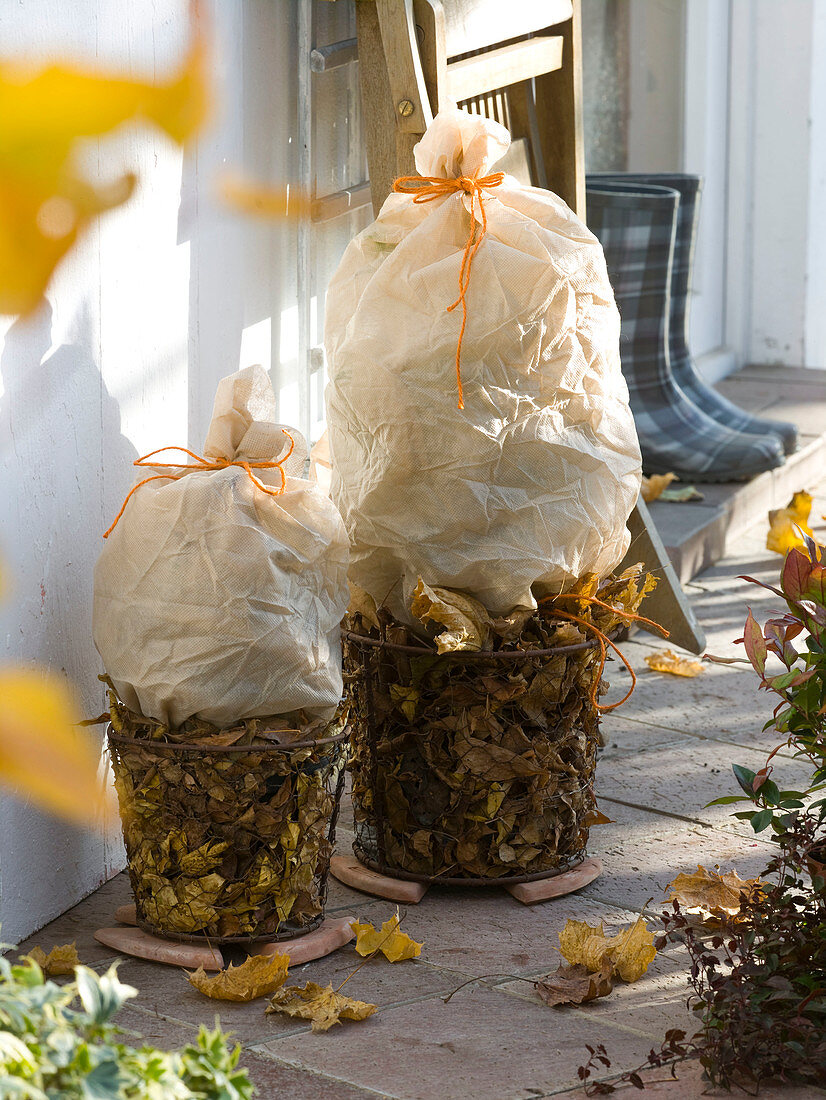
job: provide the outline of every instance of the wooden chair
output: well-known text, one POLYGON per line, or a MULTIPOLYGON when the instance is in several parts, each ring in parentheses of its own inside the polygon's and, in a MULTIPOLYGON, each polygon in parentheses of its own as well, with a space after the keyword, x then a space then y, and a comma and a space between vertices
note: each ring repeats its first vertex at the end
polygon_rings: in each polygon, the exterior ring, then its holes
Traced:
MULTIPOLYGON (((515 141, 507 157, 495 165, 525 182, 552 189, 585 221, 585 184, 582 115, 582 68, 579 0, 356 0, 357 48, 371 195, 376 214, 399 176, 416 174, 412 150, 441 106, 453 101, 470 111, 496 119, 509 129, 515 141)), ((633 542, 623 566, 639 561, 661 578, 657 591, 646 602, 646 614, 668 627, 673 643, 696 653, 705 647, 705 637, 687 601, 646 505, 641 499, 629 522, 633 542)))

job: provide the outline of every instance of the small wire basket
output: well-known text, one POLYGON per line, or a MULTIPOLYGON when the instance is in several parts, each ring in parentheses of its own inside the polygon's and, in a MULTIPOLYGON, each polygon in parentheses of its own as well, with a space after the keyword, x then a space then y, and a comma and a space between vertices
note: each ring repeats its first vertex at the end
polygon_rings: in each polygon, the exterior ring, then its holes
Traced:
POLYGON ((352 751, 350 761, 355 828, 354 855, 367 866, 386 875, 428 883, 475 885, 527 882, 563 873, 585 859, 590 825, 604 819, 595 808, 594 777, 599 739, 599 717, 595 701, 602 669, 597 640, 550 648, 444 653, 420 644, 401 644, 373 631, 369 634, 343 631, 346 676, 352 700, 352 751))
POLYGON ((324 918, 328 875, 349 747, 349 731, 341 711, 327 728, 334 734, 286 744, 268 742, 260 736, 245 744, 221 744, 208 737, 198 744, 128 735, 147 726, 137 715, 129 733, 109 728, 108 737, 139 928, 157 936, 189 942, 244 943, 295 939, 316 929, 324 918))

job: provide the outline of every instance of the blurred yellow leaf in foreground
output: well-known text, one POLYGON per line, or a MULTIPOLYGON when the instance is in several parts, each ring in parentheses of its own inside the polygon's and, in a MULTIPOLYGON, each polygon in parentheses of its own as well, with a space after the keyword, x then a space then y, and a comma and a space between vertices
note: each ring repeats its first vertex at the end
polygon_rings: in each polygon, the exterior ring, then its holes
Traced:
POLYGON ((77 825, 90 825, 103 810, 105 802, 103 785, 98 773, 98 755, 87 735, 77 728, 78 715, 64 681, 38 670, 4 666, 0 671, 0 784, 33 801, 41 808, 77 825))
POLYGON ((257 183, 236 174, 226 173, 219 182, 219 192, 222 199, 230 206, 240 213, 260 218, 293 220, 310 217, 312 213, 312 199, 300 190, 293 186, 274 187, 257 183))
POLYGON ((95 216, 126 201, 134 188, 135 176, 128 174, 103 186, 86 180, 75 160, 81 139, 107 134, 128 120, 140 118, 155 124, 180 144, 197 130, 207 113, 206 45, 199 27, 198 7, 193 5, 193 43, 179 71, 169 81, 153 84, 56 65, 37 72, 18 63, 0 62, 0 313, 25 314, 36 307, 58 262, 95 216))

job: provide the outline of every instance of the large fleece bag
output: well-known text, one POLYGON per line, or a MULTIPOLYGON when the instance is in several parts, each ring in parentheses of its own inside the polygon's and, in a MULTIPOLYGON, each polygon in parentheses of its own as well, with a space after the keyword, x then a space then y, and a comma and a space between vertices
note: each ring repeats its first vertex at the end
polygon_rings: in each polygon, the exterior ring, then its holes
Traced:
MULTIPOLYGON (((507 177, 481 192, 485 227, 477 194, 473 207, 476 224, 460 364, 465 408, 457 408, 457 343, 463 316, 455 303, 468 253, 472 195, 460 189, 425 202, 405 193, 390 194, 375 222, 350 243, 328 290, 325 331, 329 370, 327 409, 333 469, 331 494, 341 512, 351 540, 351 580, 402 616, 417 578, 473 594, 494 614, 535 606, 536 596, 560 590, 589 571, 605 576, 623 558, 630 540, 625 524, 638 496, 641 479, 640 452, 619 359, 619 319, 599 242, 558 196, 507 177)), ((418 173, 436 180, 486 176, 511 142, 507 130, 493 122, 455 109, 440 113, 414 151, 418 173)))
POLYGON ((342 695, 340 623, 348 604, 348 541, 340 516, 331 501, 310 481, 286 475, 284 492, 273 496, 256 486, 254 479, 273 490, 281 487, 281 470, 255 464, 275 461, 289 441, 275 419, 275 401, 269 378, 262 368, 253 366, 224 379, 219 385, 203 458, 218 469, 171 470, 181 476, 148 482, 135 491, 106 542, 94 571, 93 640, 122 700, 131 709, 176 726, 193 715, 220 726, 248 718, 305 709, 310 717, 331 717, 342 695))

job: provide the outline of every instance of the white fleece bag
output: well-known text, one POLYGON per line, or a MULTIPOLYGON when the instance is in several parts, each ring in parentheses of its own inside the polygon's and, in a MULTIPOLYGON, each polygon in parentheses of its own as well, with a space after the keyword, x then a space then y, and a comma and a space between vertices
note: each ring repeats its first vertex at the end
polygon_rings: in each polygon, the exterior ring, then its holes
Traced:
MULTIPOLYGON (((599 242, 557 196, 507 177, 474 195, 460 188, 429 201, 398 192, 389 195, 376 221, 351 242, 328 289, 325 330, 330 382, 327 389, 328 425, 333 467, 332 491, 351 539, 351 580, 404 617, 415 581, 464 590, 496 614, 535 606, 536 596, 560 590, 589 571, 603 576, 621 561, 630 542, 625 523, 638 497, 641 480, 640 452, 619 358, 619 318, 599 242), (458 298, 462 265, 467 262, 472 202, 476 226, 470 272, 465 271, 467 316, 460 363, 465 408, 457 408, 457 346, 463 310, 446 310, 458 298)), ((454 109, 440 112, 414 152, 419 175, 448 180, 486 176, 511 143, 506 129, 494 122, 454 109)))
MULTIPOLYGON (((347 607, 348 540, 338 511, 313 482, 286 475, 284 492, 272 496, 254 484, 253 477, 269 488, 280 489, 282 471, 254 465, 277 460, 289 441, 275 421, 275 400, 269 379, 262 367, 251 367, 220 381, 203 457, 219 469, 150 469, 147 473, 182 474, 170 480, 154 480, 136 490, 109 536, 95 568, 93 622, 95 644, 123 702, 133 710, 176 726, 193 715, 222 727, 250 717, 281 714, 303 708, 314 718, 331 718, 342 694, 340 623, 347 607)), ((180 460, 172 452, 157 459, 180 460)))

